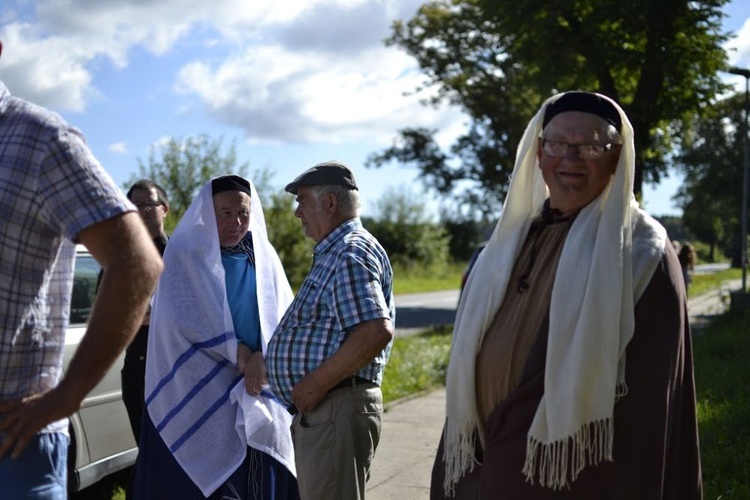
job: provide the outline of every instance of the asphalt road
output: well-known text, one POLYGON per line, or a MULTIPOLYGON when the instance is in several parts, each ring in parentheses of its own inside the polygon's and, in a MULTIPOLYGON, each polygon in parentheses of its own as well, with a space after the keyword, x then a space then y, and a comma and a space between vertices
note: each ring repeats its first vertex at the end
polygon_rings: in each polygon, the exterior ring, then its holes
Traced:
POLYGON ((455 319, 459 290, 454 290, 401 295, 395 296, 396 312, 396 336, 408 336, 434 326, 452 325, 455 319))
MULTIPOLYGON (((396 308, 396 336, 409 336, 435 326, 452 325, 455 319, 459 290, 455 290, 399 295, 395 296, 396 308)), ((729 268, 729 263, 721 263, 717 264, 704 264, 696 266, 694 273, 699 274, 708 274, 729 268)))

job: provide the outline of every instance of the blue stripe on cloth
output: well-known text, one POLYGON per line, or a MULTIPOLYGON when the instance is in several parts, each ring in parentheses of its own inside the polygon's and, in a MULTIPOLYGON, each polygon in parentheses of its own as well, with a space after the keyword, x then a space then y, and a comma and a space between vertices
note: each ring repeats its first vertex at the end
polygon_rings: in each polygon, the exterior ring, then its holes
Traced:
POLYGON ((238 382, 244 377, 240 374, 227 389, 208 409, 199 419, 169 447, 172 454, 176 453, 179 449, 189 438, 193 436, 198 429, 228 400, 230 392, 232 391, 237 382, 238 382))
MULTIPOLYGON (((229 364, 229 361, 224 359, 217 363, 215 367, 205 376, 196 383, 195 385, 176 406, 165 415, 161 422, 156 425, 156 430, 160 433, 176 415, 213 379, 229 364)), ((234 383, 230 386, 233 387, 234 383)))
POLYGON ((146 405, 149 405, 165 385, 173 379, 177 370, 202 348, 211 347, 218 345, 228 340, 227 331, 215 337, 202 342, 192 344, 183 354, 179 356, 172 369, 168 374, 163 377, 149 397, 146 400, 146 405))

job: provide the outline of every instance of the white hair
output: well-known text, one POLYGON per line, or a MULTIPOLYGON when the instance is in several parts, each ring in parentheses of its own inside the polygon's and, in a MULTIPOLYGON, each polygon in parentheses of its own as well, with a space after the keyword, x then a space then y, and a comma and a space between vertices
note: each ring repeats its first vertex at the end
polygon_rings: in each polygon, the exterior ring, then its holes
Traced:
POLYGON ((354 217, 358 216, 361 205, 359 194, 357 190, 350 189, 346 187, 338 185, 321 185, 317 186, 313 186, 312 193, 313 191, 316 203, 316 209, 320 211, 320 201, 322 196, 328 194, 332 194, 338 199, 338 213, 348 216, 354 217))

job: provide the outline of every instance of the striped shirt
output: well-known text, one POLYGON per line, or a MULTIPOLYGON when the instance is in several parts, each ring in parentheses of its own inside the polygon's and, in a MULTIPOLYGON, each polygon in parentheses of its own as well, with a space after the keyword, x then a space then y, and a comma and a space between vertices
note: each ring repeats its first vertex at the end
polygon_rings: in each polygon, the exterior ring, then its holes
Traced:
MULTIPOLYGON (((56 114, 12 96, 0 81, 0 401, 18 399, 46 391, 56 386, 61 375, 73 277, 76 235, 83 229, 95 223, 134 209, 89 151, 80 132, 66 123, 56 114)), ((66 419, 50 424, 44 431, 67 431, 66 419)))
MULTIPOLYGON (((341 347, 350 332, 360 323, 380 318, 388 318, 395 323, 395 310, 392 290, 393 272, 385 251, 375 238, 363 228, 358 217, 344 222, 315 246, 312 267, 299 292, 276 329, 267 349, 266 362, 270 385, 276 395, 288 404, 292 404, 292 388, 306 375, 314 370, 341 347)), ((381 384, 384 368, 390 354, 392 342, 355 375, 381 384)))

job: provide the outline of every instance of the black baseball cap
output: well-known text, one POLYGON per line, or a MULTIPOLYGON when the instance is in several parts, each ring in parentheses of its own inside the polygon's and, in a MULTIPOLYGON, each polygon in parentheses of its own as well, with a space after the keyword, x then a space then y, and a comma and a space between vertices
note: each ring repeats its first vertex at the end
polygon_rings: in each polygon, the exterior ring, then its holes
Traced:
POLYGON ((352 172, 343 163, 336 161, 327 161, 316 165, 301 174, 293 181, 285 186, 285 191, 296 194, 299 187, 304 187, 326 185, 336 185, 343 186, 352 190, 358 190, 358 188, 352 172))

